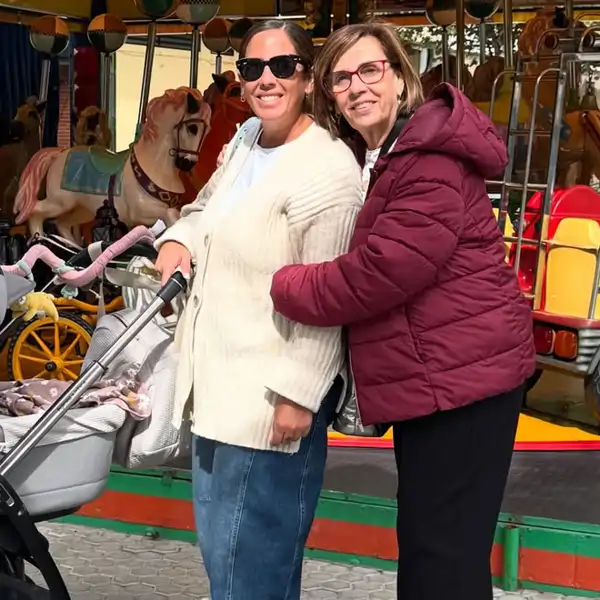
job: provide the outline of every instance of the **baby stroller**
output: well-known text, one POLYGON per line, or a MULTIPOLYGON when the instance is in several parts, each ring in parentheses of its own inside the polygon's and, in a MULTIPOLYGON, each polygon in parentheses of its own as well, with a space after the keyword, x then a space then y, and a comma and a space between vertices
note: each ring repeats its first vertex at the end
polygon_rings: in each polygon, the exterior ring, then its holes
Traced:
MULTIPOLYGON (((104 489, 113 459, 118 430, 125 425, 126 413, 113 405, 99 405, 93 408, 74 408, 88 389, 104 377, 111 365, 167 305, 186 289, 186 282, 181 273, 176 272, 145 307, 133 314, 127 312, 123 328, 104 352, 86 358, 80 376, 42 413, 20 417, 0 417, 0 448, 6 448, 0 455, 0 600, 71 600, 63 578, 50 554, 48 541, 38 530, 36 524, 70 514, 99 497, 104 489), (52 438, 60 421, 68 414, 77 427, 78 434, 54 444, 52 438), (45 580, 47 589, 36 585, 24 574, 27 562, 37 568, 45 580), (79 411, 83 414, 71 418, 79 411)), ((0 321, 13 302, 33 290, 35 283, 0 270, 0 321)), ((139 244, 128 249, 129 256, 155 258, 156 254, 151 246, 139 244)), ((76 256, 72 262, 82 264, 82 256, 76 256)), ((102 244, 102 250, 110 249, 108 245, 102 244)))

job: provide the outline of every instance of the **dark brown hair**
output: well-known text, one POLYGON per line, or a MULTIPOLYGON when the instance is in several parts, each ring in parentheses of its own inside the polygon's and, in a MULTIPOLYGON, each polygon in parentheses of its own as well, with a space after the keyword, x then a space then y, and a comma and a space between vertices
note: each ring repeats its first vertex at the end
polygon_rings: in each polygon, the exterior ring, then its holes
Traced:
POLYGON ((345 53, 361 39, 365 37, 374 37, 380 42, 386 57, 393 66, 397 75, 404 80, 404 89, 399 102, 399 111, 404 114, 410 114, 423 103, 423 92, 421 82, 392 26, 378 22, 349 25, 335 31, 327 38, 316 59, 314 69, 314 83, 313 102, 314 116, 317 123, 326 129, 335 137, 347 138, 356 133, 343 116, 337 114, 334 95, 327 86, 327 82, 334 66, 345 53))
MULTIPOLYGON (((260 33, 275 30, 283 30, 291 41, 295 51, 302 61, 304 67, 303 76, 307 79, 311 79, 313 75, 314 62, 315 56, 315 48, 312 40, 306 31, 296 23, 289 21, 273 19, 269 19, 261 22, 255 25, 246 33, 241 42, 239 53, 239 58, 245 58, 248 46, 251 40, 260 33)), ((308 114, 313 114, 313 102, 312 93, 303 100, 302 112, 308 114)))
POLYGON ((261 22, 255 25, 249 30, 241 41, 239 53, 239 58, 245 58, 248 46, 252 39, 257 35, 261 33, 273 30, 283 30, 289 38, 293 45, 296 53, 300 58, 305 68, 306 77, 312 76, 312 71, 314 63, 315 51, 312 40, 306 31, 296 23, 283 20, 270 19, 261 22))

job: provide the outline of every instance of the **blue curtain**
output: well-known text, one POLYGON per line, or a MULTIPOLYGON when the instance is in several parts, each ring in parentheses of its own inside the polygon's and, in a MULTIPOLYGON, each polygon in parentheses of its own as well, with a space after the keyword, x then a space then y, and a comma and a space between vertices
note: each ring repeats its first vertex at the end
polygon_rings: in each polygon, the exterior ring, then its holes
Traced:
MULTIPOLYGON (((12 118, 20 105, 30 96, 39 94, 42 56, 30 45, 28 28, 22 25, 9 23, 0 23, 0 82, 0 114, 4 117, 12 118)), ((51 67, 48 97, 48 103, 46 108, 44 137, 43 146, 55 146, 57 142, 57 134, 59 115, 59 78, 58 59, 53 59, 51 67)))

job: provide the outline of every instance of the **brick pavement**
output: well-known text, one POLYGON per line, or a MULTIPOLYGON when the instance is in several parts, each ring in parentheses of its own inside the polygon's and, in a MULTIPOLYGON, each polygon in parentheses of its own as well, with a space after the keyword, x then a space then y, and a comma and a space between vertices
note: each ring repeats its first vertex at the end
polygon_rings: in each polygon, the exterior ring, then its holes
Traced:
MULTIPOLYGON (((53 554, 66 581, 73 600, 199 600, 207 597, 208 584, 197 548, 187 543, 133 536, 104 530, 55 523, 39 527, 50 541, 53 554)), ((304 571, 302 600, 395 600, 395 577, 393 573, 311 560, 306 560, 304 571)), ((527 591, 508 593, 496 589, 496 600, 585 600, 572 596, 563 596, 527 591)))

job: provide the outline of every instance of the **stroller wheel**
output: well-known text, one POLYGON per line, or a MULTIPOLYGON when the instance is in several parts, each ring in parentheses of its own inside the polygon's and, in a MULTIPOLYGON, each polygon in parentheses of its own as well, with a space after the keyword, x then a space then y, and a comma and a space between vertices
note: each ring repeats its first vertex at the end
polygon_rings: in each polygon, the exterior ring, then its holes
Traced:
MULTIPOLYGON (((9 578, 9 580, 16 580, 25 582, 30 584, 34 583, 32 579, 25 574, 25 564, 22 558, 12 555, 0 550, 0 574, 9 578)), ((4 589, 4 587, 0 582, 0 597, 4 600, 23 600, 23 596, 15 589, 4 589)))
POLYGON ((81 316, 61 311, 58 322, 54 323, 51 318, 43 318, 21 323, 10 340, 8 351, 8 373, 11 380, 18 380, 30 378, 57 379, 64 381, 73 381, 78 377, 94 330, 81 316))

